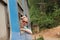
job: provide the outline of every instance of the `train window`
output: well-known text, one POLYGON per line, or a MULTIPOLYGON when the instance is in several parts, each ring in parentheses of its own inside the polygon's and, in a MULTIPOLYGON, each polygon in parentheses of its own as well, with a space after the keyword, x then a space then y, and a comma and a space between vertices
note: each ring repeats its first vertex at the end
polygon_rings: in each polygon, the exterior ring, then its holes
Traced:
POLYGON ((19 3, 17 3, 18 7, 18 13, 19 23, 23 14, 23 10, 19 3))

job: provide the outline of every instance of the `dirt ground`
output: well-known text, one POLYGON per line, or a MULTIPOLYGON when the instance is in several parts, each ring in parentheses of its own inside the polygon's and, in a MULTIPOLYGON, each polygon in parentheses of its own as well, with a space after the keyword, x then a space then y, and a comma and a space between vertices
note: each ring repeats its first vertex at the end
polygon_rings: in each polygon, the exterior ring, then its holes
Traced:
POLYGON ((43 30, 42 32, 32 35, 33 36, 33 40, 35 40, 41 36, 43 36, 44 40, 60 40, 60 26, 57 26, 57 27, 50 29, 43 30))

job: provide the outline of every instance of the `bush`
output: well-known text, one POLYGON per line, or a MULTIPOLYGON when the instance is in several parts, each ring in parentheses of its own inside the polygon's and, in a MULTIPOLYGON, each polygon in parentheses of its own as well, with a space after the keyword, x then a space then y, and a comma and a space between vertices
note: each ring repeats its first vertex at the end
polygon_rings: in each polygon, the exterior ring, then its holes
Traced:
POLYGON ((43 39, 45 38, 41 37, 36 40, 45 40, 43 39))

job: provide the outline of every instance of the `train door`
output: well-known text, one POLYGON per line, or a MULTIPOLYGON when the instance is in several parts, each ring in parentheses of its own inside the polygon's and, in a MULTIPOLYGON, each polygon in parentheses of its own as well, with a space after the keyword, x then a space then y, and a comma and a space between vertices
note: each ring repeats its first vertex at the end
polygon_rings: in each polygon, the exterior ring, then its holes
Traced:
POLYGON ((7 9, 7 4, 3 1, 1 0, 0 3, 0 40, 9 40, 10 35, 9 32, 10 34, 10 30, 9 19, 9 15, 7 9))

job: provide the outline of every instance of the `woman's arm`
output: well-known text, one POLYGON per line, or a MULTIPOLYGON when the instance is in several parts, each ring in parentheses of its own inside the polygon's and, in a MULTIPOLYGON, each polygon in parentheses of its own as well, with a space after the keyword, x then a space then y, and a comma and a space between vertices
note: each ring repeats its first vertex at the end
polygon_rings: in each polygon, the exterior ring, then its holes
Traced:
POLYGON ((32 31, 30 29, 26 29, 22 28, 19 30, 23 31, 28 32, 26 33, 32 34, 32 31))
POLYGON ((25 29, 24 31, 30 34, 32 34, 32 31, 29 29, 25 29))

